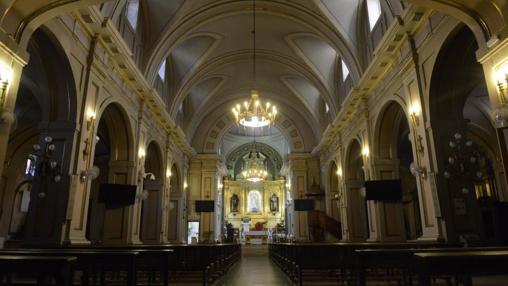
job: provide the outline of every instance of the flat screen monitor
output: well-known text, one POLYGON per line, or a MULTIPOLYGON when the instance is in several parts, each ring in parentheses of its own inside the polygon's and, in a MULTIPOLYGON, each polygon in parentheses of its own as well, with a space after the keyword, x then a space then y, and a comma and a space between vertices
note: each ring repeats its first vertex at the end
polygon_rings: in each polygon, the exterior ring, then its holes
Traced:
POLYGON ((195 211, 198 212, 214 212, 215 207, 214 200, 196 200, 195 203, 195 211))
POLYGON ((136 196, 136 191, 137 187, 136 185, 114 184, 101 184, 99 194, 99 202, 111 207, 121 207, 134 204, 136 196))
POLYGON ((365 181, 365 199, 368 200, 378 201, 395 202, 402 200, 402 195, 401 180, 375 180, 373 181, 365 181))
POLYGON ((295 199, 294 202, 294 210, 297 211, 310 211, 314 210, 314 200, 312 199, 295 199))

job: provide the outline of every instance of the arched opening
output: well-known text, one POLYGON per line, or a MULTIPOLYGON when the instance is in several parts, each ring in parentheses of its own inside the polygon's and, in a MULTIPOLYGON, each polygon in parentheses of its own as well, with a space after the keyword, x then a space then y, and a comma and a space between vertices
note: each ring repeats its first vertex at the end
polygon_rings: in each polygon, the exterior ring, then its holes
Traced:
MULTIPOLYGON (((407 240, 413 240, 422 235, 422 229, 419 202, 417 183, 416 178, 411 174, 410 169, 411 164, 415 159, 410 138, 410 130, 408 120, 402 107, 397 102, 389 102, 381 116, 381 118, 376 136, 377 158, 383 162, 383 169, 381 170, 380 179, 400 179, 403 191, 402 204, 402 209, 404 232, 404 238, 407 240)), ((392 221, 387 219, 386 224, 392 221)))
POLYGON ((132 184, 133 160, 133 146, 130 125, 123 109, 117 104, 109 104, 103 112, 98 124, 95 140, 95 149, 93 161, 93 165, 100 169, 100 175, 92 184, 89 199, 86 238, 95 244, 122 242, 126 239, 127 234, 128 212, 128 206, 114 207, 109 207, 105 202, 100 199, 101 184, 132 184))
POLYGON ((168 240, 174 242, 178 241, 180 235, 178 226, 180 209, 181 204, 179 202, 183 199, 182 194, 182 187, 180 179, 180 175, 177 165, 173 164, 171 169, 170 190, 170 197, 169 210, 167 213, 168 216, 167 221, 167 234, 168 240))
POLYGON ((349 235, 345 236, 350 240, 364 240, 368 238, 368 218, 366 202, 365 198, 362 192, 365 180, 364 167, 361 144, 356 140, 354 140, 349 147, 349 151, 347 153, 347 165, 345 177, 346 183, 346 192, 345 197, 347 210, 349 235))
POLYGON ((8 240, 21 241, 28 243, 46 243, 57 244, 61 243, 61 237, 67 204, 71 163, 73 138, 76 131, 76 98, 75 85, 70 65, 63 49, 50 33, 42 29, 38 29, 32 35, 27 48, 31 59, 22 74, 14 112, 16 119, 10 131, 5 164, 0 182, 0 237, 4 237, 8 240), (41 161, 50 160, 57 163, 58 173, 62 175, 60 182, 55 182, 51 176, 41 176, 41 161), (39 144, 44 147, 44 137, 52 137, 52 143, 55 147, 48 158, 41 157, 43 150, 39 152, 32 146, 39 144))
POLYGON ((495 243, 499 238, 500 222, 495 218, 499 206, 498 202, 499 178, 503 176, 497 143, 496 132, 490 117, 491 109, 484 75, 482 67, 477 61, 475 52, 478 48, 474 35, 468 28, 462 26, 451 34, 438 55, 431 80, 429 104, 435 148, 439 172, 437 177, 440 203, 447 227, 446 233, 451 242, 460 238, 472 241, 485 241, 495 243))
POLYGON ((162 154, 160 148, 155 142, 151 142, 148 146, 146 153, 145 164, 145 172, 143 178, 143 185, 141 209, 140 230, 140 238, 143 243, 158 243, 162 241, 160 237, 162 222, 162 210, 163 194, 162 190, 163 186, 163 167, 162 154))
POLYGON ((329 188, 327 196, 329 198, 328 201, 328 215, 340 223, 340 214, 338 206, 339 180, 339 174, 338 167, 333 160, 331 164, 330 164, 328 173, 329 175, 329 188))

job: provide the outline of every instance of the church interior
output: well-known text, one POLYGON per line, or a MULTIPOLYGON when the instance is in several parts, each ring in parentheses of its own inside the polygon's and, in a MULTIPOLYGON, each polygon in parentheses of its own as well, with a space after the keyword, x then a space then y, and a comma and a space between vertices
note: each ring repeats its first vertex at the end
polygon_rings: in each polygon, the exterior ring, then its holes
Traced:
POLYGON ((0 285, 443 285, 508 285, 508 2, 499 0, 0 0, 0 285))

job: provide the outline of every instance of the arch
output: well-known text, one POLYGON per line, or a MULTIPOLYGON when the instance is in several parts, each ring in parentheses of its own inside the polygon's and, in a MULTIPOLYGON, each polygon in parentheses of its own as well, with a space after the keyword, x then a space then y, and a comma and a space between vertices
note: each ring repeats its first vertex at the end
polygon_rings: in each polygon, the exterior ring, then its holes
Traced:
POLYGON ((97 116, 97 122, 99 122, 96 132, 99 133, 101 123, 104 122, 110 140, 110 146, 114 149, 110 151, 113 155, 112 160, 134 161, 136 151, 132 126, 126 110, 121 103, 110 99, 108 99, 101 104, 97 116))
POLYGON ((460 26, 449 34, 437 56, 430 81, 429 96, 429 111, 434 143, 434 154, 438 171, 437 177, 438 193, 442 211, 447 225, 447 235, 451 241, 457 240, 459 235, 469 233, 486 242, 496 239, 483 230, 494 227, 494 223, 482 209, 488 202, 497 200, 497 195, 488 195, 484 197, 484 191, 477 192, 486 188, 501 190, 499 184, 504 175, 496 161, 497 155, 488 152, 488 150, 498 150, 496 135, 489 136, 488 133, 496 134, 490 118, 488 92, 482 66, 476 61, 476 53, 478 49, 477 39, 471 30, 465 26, 460 26), (484 164, 473 165, 464 172, 476 172, 481 169, 483 175, 480 180, 468 179, 476 176, 457 175, 453 167, 449 164, 448 157, 453 155, 450 143, 457 133, 465 136, 464 140, 472 140, 474 144, 472 148, 479 153, 479 157, 484 164), (453 200, 463 200, 466 206, 466 213, 458 217, 453 210, 453 200), (463 187, 476 190, 476 192, 462 192, 463 187), (461 69, 452 71, 450 65, 461 66, 461 69), (452 172, 450 178, 444 177, 445 171, 452 172), (491 132, 481 132, 480 129, 491 130, 491 132), (460 49, 462 53, 455 53, 460 49), (483 146, 493 146, 487 148, 483 146))
POLYGON ((145 162, 145 173, 153 173, 155 177, 155 180, 162 180, 164 173, 164 167, 163 160, 162 151, 159 144, 155 141, 151 141, 148 146, 146 153, 145 162))
MULTIPOLYGON (((255 142, 255 149, 266 157, 266 168, 268 172, 272 177, 274 179, 280 176, 280 171, 282 167, 283 161, 282 156, 275 149, 268 145, 260 142, 255 142)), ((246 143, 236 148, 226 155, 226 166, 233 171, 233 179, 236 179, 236 177, 241 171, 242 164, 241 164, 243 156, 250 152, 252 148, 253 143, 246 143)))
POLYGON ((505 28, 506 19, 504 15, 506 15, 506 7, 499 7, 495 1, 459 1, 417 0, 408 0, 416 5, 421 6, 440 11, 457 19, 467 25, 472 32, 478 44, 481 49, 487 48, 487 42, 492 39, 505 28))
MULTIPOLYGON (((170 113, 173 118, 175 117, 181 104, 188 95, 189 91, 197 84, 205 78, 215 74, 218 69, 227 67, 231 65, 246 62, 250 64, 253 54, 249 51, 236 51, 223 54, 223 55, 213 58, 190 75, 186 81, 176 90, 174 99, 169 106, 170 113)), ((258 64, 262 64, 267 63, 271 65, 282 66, 290 70, 295 74, 303 78, 319 91, 321 97, 330 105, 333 112, 335 112, 339 109, 329 89, 309 65, 293 57, 288 56, 275 53, 265 50, 256 52, 256 57, 258 64)), ((318 122, 316 114, 311 110, 304 109, 316 123, 318 122)), ((258 84, 257 88, 260 92, 273 90, 273 88, 266 86, 262 86, 258 84)), ((208 104, 212 99, 211 97, 206 100, 208 104)), ((227 90, 231 93, 238 90, 227 90)), ((278 98, 279 102, 284 99, 278 98)), ((215 101, 223 101, 215 99, 215 101)), ((303 102, 301 106, 305 106, 303 102)))
MULTIPOLYGON (((418 161, 414 154, 412 141, 416 141, 417 139, 410 140, 408 136, 415 134, 410 129, 410 123, 403 107, 399 102, 391 100, 385 103, 377 119, 374 140, 375 152, 374 154, 379 164, 378 170, 380 179, 400 179, 402 186, 402 210, 394 208, 390 206, 396 215, 402 215, 403 219, 403 224, 401 228, 401 239, 413 240, 422 235, 422 223, 421 219, 424 215, 420 208, 418 188, 416 178, 410 173, 411 164, 418 161)), ((386 224, 395 224, 399 218, 386 219, 386 224)), ((391 214, 386 214, 387 217, 391 214)))
POLYGON ((93 152, 93 165, 97 166, 100 170, 100 174, 98 178, 92 182, 89 199, 88 208, 88 215, 86 233, 87 239, 94 243, 123 243, 127 241, 128 228, 124 227, 128 222, 129 218, 126 209, 130 206, 122 206, 115 208, 106 207, 105 203, 99 200, 100 185, 104 183, 117 184, 132 184, 135 170, 134 165, 134 153, 135 151, 131 125, 125 110, 118 102, 105 102, 99 109, 98 122, 95 132, 97 138, 93 152))
POLYGON ((144 165, 144 174, 142 182, 143 186, 140 216, 140 238, 143 243, 150 244, 161 243, 160 236, 162 225, 163 179, 163 167, 164 169, 162 153, 160 147, 155 141, 151 141, 148 145, 144 165))
POLYGON ((1 18, 2 28, 10 34, 14 36, 13 37, 20 46, 24 48, 28 44, 33 32, 46 22, 58 16, 68 12, 77 10, 81 8, 87 7, 106 1, 104 0, 78 0, 62 1, 52 0, 50 1, 43 1, 33 5, 28 10, 23 1, 11 1, 12 3, 3 7, 1 11, 2 19, 1 18))
POLYGON ((37 197, 40 192, 44 192, 46 196, 44 200, 30 199, 30 204, 24 215, 19 213, 12 215, 11 219, 22 216, 26 224, 18 227, 8 227, 11 222, 8 218, 0 222, 0 236, 8 237, 12 235, 29 243, 60 243, 61 237, 61 223, 64 219, 70 184, 69 174, 72 170, 74 155, 72 149, 76 131, 77 98, 74 79, 69 61, 62 47, 54 35, 46 28, 42 28, 32 33, 26 47, 31 56, 29 61, 22 73, 14 111, 16 119, 10 131, 6 157, 6 168, 3 169, 1 190, 3 199, 0 203, 5 214, 14 214, 15 203, 19 201, 15 190, 19 188, 27 178, 20 170, 25 170, 29 154, 37 155, 31 146, 41 142, 44 137, 51 136, 56 147, 50 159, 57 162, 62 174, 62 180, 57 184, 50 183, 46 188, 44 180, 35 172, 34 178, 29 178, 33 183, 31 195, 37 197), (12 231, 16 229, 24 231, 23 235, 12 231), (46 229, 42 230, 39 225, 47 225, 46 229))
POLYGON ((346 153, 346 167, 344 176, 346 184, 346 192, 345 196, 347 212, 347 222, 349 233, 347 239, 354 241, 362 241, 368 238, 369 229, 368 228, 368 218, 366 201, 362 193, 365 178, 364 171, 361 142, 354 138, 348 145, 346 153))
MULTIPOLYGON (((218 153, 222 138, 227 131, 235 124, 231 114, 225 114, 218 118, 209 130, 205 139, 203 149, 204 153, 218 153)), ((281 130, 290 146, 290 152, 304 152, 306 146, 298 128, 286 117, 281 113, 279 113, 278 118, 275 122, 275 125, 281 130)))

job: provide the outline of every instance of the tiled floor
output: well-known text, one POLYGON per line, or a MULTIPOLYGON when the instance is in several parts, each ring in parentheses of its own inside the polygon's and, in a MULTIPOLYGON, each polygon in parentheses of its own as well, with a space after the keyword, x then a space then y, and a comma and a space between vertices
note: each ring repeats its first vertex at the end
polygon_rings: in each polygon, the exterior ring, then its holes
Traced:
POLYGON ((224 277, 214 284, 214 286, 288 286, 293 285, 273 262, 269 260, 267 246, 253 246, 244 246, 242 249, 242 258, 224 277))

